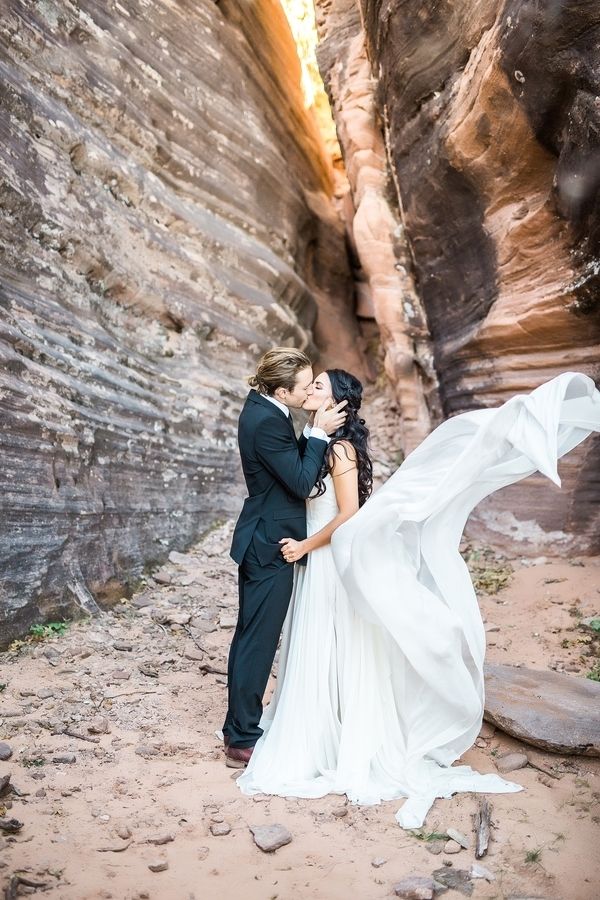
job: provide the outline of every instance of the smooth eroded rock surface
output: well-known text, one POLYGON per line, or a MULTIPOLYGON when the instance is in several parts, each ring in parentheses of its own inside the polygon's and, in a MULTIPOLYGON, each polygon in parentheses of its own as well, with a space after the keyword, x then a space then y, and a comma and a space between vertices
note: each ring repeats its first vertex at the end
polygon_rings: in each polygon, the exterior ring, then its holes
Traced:
POLYGON ((330 348, 329 362, 359 365, 343 229, 331 205, 332 174, 314 123, 305 110, 295 49, 283 12, 275 0, 254 2, 97 2, 32 4, 16 0, 0 22, 2 66, 0 166, 0 242, 3 247, 0 296, 0 633, 4 644, 35 621, 118 598, 146 567, 164 559, 170 548, 182 549, 218 519, 237 511, 243 498, 235 441, 236 418, 256 356, 273 344, 293 344, 315 351, 311 335, 320 309, 334 312, 337 339, 330 348))
MULTIPOLYGON (((372 286, 387 300, 386 321, 395 324, 390 347, 406 347, 399 370, 387 367, 414 411, 424 408, 416 396, 419 390, 435 422, 436 393, 445 417, 472 408, 497 405, 515 393, 529 390, 564 370, 578 370, 597 378, 600 340, 598 285, 600 266, 600 58, 597 51, 597 4, 575 0, 552 4, 528 0, 460 0, 385 2, 378 0, 317 0, 322 46, 319 59, 333 104, 359 218, 365 195, 373 212, 361 234, 384 234, 384 201, 373 193, 373 174, 387 163, 386 202, 399 219, 395 237, 397 280, 380 264, 390 240, 371 243, 372 286), (371 75, 357 79, 358 55, 350 52, 365 39, 371 75), (378 116, 370 115, 368 99, 375 96, 378 116), (427 346, 433 347, 433 367, 427 367, 427 346)), ((561 465, 562 492, 540 477, 507 489, 482 504, 472 521, 480 537, 534 554, 543 545, 565 552, 599 552, 600 548, 600 437, 573 451, 561 465)))
POLYGON ((600 756, 600 684, 589 679, 572 677, 549 671, 541 671, 520 667, 486 664, 485 669, 485 719, 513 736, 542 749, 561 753, 600 756))

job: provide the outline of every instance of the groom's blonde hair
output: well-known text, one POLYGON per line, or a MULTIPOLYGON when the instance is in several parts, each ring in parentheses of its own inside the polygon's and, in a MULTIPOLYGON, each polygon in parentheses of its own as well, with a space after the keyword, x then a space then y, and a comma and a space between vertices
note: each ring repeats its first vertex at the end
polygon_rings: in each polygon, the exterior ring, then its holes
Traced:
POLYGON ((278 347, 266 352, 258 363, 256 374, 248 378, 248 384, 262 394, 272 395, 279 387, 292 391, 295 385, 297 375, 301 371, 312 366, 311 362, 305 353, 294 348, 278 347))

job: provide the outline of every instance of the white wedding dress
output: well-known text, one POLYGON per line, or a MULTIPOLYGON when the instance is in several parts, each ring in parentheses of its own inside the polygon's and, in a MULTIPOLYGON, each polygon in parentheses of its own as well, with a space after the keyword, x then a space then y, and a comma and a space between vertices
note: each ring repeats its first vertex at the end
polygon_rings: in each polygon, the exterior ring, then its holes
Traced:
MULTIPOLYGON (((312 798, 338 792, 357 804, 372 804, 395 798, 406 798, 396 817, 403 828, 420 828, 435 798, 465 791, 497 793, 519 791, 521 787, 494 774, 481 774, 464 765, 451 766, 475 741, 483 719, 485 632, 468 570, 457 549, 469 512, 487 495, 538 470, 560 485, 556 460, 595 431, 600 431, 600 394, 587 376, 566 372, 526 395, 515 396, 501 407, 458 415, 437 427, 357 513, 334 533, 332 543, 311 553, 306 567, 296 566, 293 595, 283 631, 277 687, 260 723, 264 730, 246 770, 236 781, 243 792, 312 798)), ((337 512, 333 483, 328 475, 325 495, 307 501, 307 533, 319 531, 337 512)))

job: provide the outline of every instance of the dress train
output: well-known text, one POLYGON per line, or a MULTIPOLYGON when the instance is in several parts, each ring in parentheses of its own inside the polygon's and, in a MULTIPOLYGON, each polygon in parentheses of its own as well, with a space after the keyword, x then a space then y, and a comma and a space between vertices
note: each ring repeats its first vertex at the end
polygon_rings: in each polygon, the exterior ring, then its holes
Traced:
MULTIPOLYGON (((435 798, 448 797, 459 791, 512 792, 522 788, 494 774, 481 774, 464 765, 451 765, 474 744, 483 718, 485 633, 469 572, 459 552, 459 542, 469 513, 485 496, 538 470, 560 486, 556 460, 600 428, 600 395, 591 379, 581 374, 564 373, 528 394, 515 396, 500 407, 466 413, 448 420, 436 428, 353 517, 335 532, 331 544, 311 553, 306 568, 296 567, 294 589, 283 633, 277 689, 260 722, 264 730, 248 767, 237 782, 243 792, 308 797, 344 792, 352 803, 369 804, 402 797, 406 798, 395 818, 403 828, 421 827, 435 798)), ((329 476, 325 494, 307 502, 308 533, 319 531, 336 513, 335 495, 329 476)))

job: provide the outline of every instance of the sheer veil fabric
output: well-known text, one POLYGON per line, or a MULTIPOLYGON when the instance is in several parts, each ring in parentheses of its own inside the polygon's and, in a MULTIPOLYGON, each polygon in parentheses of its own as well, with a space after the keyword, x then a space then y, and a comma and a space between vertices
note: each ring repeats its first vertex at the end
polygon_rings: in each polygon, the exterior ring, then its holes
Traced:
MULTIPOLYGON (((305 572, 297 566, 293 595, 283 633, 277 689, 260 722, 264 730, 247 769, 237 782, 244 793, 268 793, 286 796, 314 797, 344 792, 353 803, 370 804, 401 797, 406 798, 395 818, 403 828, 421 827, 434 800, 460 791, 511 792, 522 788, 493 774, 481 774, 465 765, 451 765, 474 744, 483 720, 485 632, 472 583, 458 546, 469 513, 484 497, 539 470, 560 487, 556 461, 600 427, 600 395, 590 377, 566 372, 529 393, 513 397, 502 406, 458 415, 437 427, 356 514, 335 532, 331 545, 311 553, 305 572)), ((335 495, 329 477, 325 494, 307 502, 308 533, 316 532, 336 514, 335 495)))

